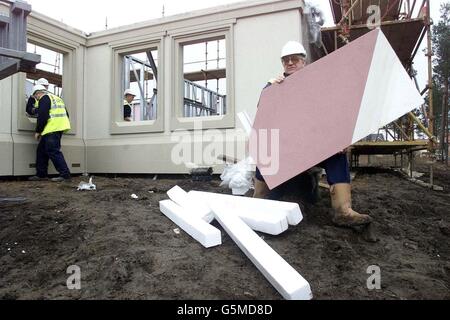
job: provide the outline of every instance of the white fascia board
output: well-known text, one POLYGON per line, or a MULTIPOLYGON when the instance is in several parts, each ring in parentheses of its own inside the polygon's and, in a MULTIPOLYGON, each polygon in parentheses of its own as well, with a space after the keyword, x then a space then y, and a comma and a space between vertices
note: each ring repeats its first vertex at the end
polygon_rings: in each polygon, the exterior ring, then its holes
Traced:
POLYGON ((209 223, 210 223, 214 220, 214 216, 210 208, 205 204, 200 201, 200 202, 188 195, 188 193, 178 186, 175 186, 167 192, 167 194, 171 200, 177 204, 185 209, 187 213, 194 215, 201 218, 209 223))
POLYGON ((228 201, 227 212, 241 218, 251 229, 271 235, 279 235, 288 229, 288 222, 286 217, 286 213, 279 210, 274 210, 263 212, 257 208, 252 208, 248 206, 242 206, 238 200, 239 196, 233 196, 216 194, 201 192, 190 191, 188 194, 191 199, 197 203, 204 202, 210 207, 215 203, 220 203, 225 200, 228 201))
POLYGON ((212 226, 199 217, 186 212, 186 210, 171 200, 160 201, 160 211, 171 220, 192 237, 199 242, 206 248, 208 248, 221 245, 221 234, 220 230, 212 226))
POLYGON ((239 218, 235 215, 229 214, 226 203, 221 204, 217 202, 211 205, 216 218, 225 230, 238 246, 262 273, 266 278, 285 299, 290 300, 308 300, 312 299, 312 293, 309 283, 291 266, 266 243, 239 218))
POLYGON ((296 226, 304 219, 299 205, 295 203, 278 201, 236 196, 196 191, 191 191, 187 194, 197 194, 202 195, 212 201, 216 200, 221 201, 228 201, 236 203, 236 207, 242 208, 240 212, 247 212, 252 218, 254 213, 259 215, 260 219, 265 219, 279 212, 283 213, 287 219, 289 225, 296 226))

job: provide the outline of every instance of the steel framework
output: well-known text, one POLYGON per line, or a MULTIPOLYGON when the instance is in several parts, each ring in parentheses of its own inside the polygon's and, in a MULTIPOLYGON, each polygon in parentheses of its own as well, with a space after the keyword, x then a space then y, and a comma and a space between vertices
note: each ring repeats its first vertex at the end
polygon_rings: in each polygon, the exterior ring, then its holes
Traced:
POLYGON ((379 130, 377 137, 381 135, 384 137, 383 141, 370 141, 370 139, 356 143, 350 149, 351 162, 352 166, 359 166, 359 155, 386 154, 391 154, 395 156, 395 161, 397 166, 397 156, 401 156, 401 164, 403 168, 403 157, 407 155, 411 176, 413 168, 414 152, 429 149, 432 162, 437 142, 434 132, 433 100, 432 79, 432 57, 430 4, 430 0, 329 0, 330 5, 336 26, 328 28, 322 28, 322 48, 316 50, 315 54, 320 57, 336 50, 350 42, 369 32, 374 26, 372 6, 379 9, 380 19, 377 26, 381 28, 409 74, 415 80, 417 88, 421 95, 428 94, 428 105, 423 105, 421 109, 414 111, 379 130), (414 69, 413 62, 424 39, 427 35, 428 83, 425 88, 420 89, 416 78, 417 73, 414 69))
POLYGON ((19 72, 35 72, 37 63, 40 63, 40 56, 38 55, 26 52, 27 48, 27 17, 31 11, 31 6, 25 2, 19 1, 0 0, 0 2, 6 3, 10 9, 9 16, 0 15, 0 80, 19 72))

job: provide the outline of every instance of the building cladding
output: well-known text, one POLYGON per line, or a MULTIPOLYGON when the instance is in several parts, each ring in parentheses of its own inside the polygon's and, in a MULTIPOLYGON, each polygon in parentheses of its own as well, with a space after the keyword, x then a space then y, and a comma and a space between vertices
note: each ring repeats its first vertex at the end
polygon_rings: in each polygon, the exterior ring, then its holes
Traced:
MULTIPOLYGON (((261 0, 243 2, 140 23, 90 34, 89 35, 36 12, 32 12, 28 17, 27 35, 29 43, 60 53, 63 57, 62 84, 62 96, 69 110, 72 129, 63 139, 63 151, 72 173, 106 173, 169 174, 187 173, 188 169, 182 161, 177 161, 176 148, 183 144, 186 149, 192 149, 192 162, 200 165, 204 164, 206 153, 221 153, 240 158, 245 157, 245 141, 240 133, 243 127, 237 115, 244 110, 254 119, 260 93, 268 79, 282 72, 279 54, 285 42, 293 39, 308 44, 308 28, 303 15, 304 2, 296 0, 261 0), (188 44, 225 39, 226 63, 223 67, 226 71, 226 110, 225 114, 188 118, 183 116, 183 48, 188 44), (157 115, 154 120, 123 122, 123 56, 150 50, 158 51, 157 115)), ((19 73, 0 81, 0 176, 31 175, 35 173, 35 155, 37 143, 32 139, 36 121, 25 114, 26 73, 19 73)), ((214 171, 219 172, 223 169, 219 164, 214 171)), ((0 4, 1 12, 5 11, 5 5, 0 4)))

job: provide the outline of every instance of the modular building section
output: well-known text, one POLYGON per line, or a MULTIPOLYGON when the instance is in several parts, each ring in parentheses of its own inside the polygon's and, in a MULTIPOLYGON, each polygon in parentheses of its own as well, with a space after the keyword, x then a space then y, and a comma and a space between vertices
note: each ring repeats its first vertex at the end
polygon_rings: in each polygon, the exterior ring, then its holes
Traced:
MULTIPOLYGON (((86 53, 86 35, 82 32, 36 12, 34 12, 27 18, 27 33, 28 43, 36 44, 46 49, 61 53, 65 61, 62 72, 63 91, 62 95, 70 115, 72 130, 63 139, 63 151, 70 169, 74 173, 81 173, 86 170, 85 147, 83 133, 84 83, 84 57, 86 53)), ((18 73, 0 81, 0 176, 8 176, 35 175, 37 141, 33 138, 37 119, 26 116, 25 109, 27 100, 26 94, 29 89, 27 85, 27 75, 23 73, 18 73)), ((1 12, 6 12, 6 4, 0 4, 1 12)), ((50 173, 57 173, 51 164, 49 168, 50 173)))
MULTIPOLYGON (((34 12, 29 16, 28 40, 34 44, 62 53, 64 58, 62 77, 62 95, 68 107, 73 130, 63 137, 63 151, 72 173, 99 173, 174 174, 187 172, 186 162, 209 166, 221 153, 241 159, 245 157, 246 136, 237 115, 244 110, 253 118, 261 91, 268 79, 282 73, 280 51, 285 42, 293 39, 308 44, 307 25, 302 13, 304 2, 296 0, 272 1, 260 0, 243 2, 159 19, 89 34, 74 29, 34 12), (152 118, 123 121, 123 92, 131 81, 138 81, 139 75, 145 75, 134 89, 138 92, 150 83, 157 93, 155 108, 151 113, 152 118), (205 58, 205 49, 201 49, 200 59, 208 60, 209 65, 203 65, 189 74, 186 59, 189 50, 206 43, 218 43, 205 58), (148 55, 151 51, 158 67, 146 71, 124 66, 125 57, 141 54, 148 55), (222 99, 220 109, 214 110, 205 105, 207 98, 222 99), (187 93, 187 86, 195 86, 203 95, 199 98, 187 93), (191 113, 195 110, 209 110, 209 115, 191 113), (220 94, 212 95, 216 87, 220 94), (192 108, 187 117, 186 107, 192 108), (203 78, 208 81, 192 82, 203 78)), ((0 175, 34 175, 36 143, 33 138, 34 122, 25 115, 25 93, 26 74, 17 74, 0 82, 0 161, 0 175)), ((138 114, 146 114, 143 108, 138 114)), ((218 165, 216 173, 222 169, 218 165)))

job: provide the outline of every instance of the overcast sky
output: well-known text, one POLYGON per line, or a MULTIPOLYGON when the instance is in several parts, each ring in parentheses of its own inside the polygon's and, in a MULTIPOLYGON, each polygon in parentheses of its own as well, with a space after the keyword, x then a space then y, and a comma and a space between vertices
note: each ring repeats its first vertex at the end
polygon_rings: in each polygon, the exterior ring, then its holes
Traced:
MULTIPOLYGON (((168 16, 206 8, 240 2, 239 0, 153 0, 128 0, 124 1, 108 0, 27 0, 32 5, 32 9, 37 11, 76 28, 86 32, 93 32, 105 29, 106 17, 108 20, 108 27, 111 28, 143 21, 162 17, 164 6, 164 15, 168 16)), ((318 5, 324 11, 327 18, 327 24, 332 24, 332 19, 328 0, 309 0, 308 2, 318 5)), ((432 16, 436 21, 439 17, 439 4, 445 2, 445 0, 432 0, 432 16)))
MULTIPOLYGON (((88 33, 106 29, 106 18, 108 22, 108 29, 129 24, 162 17, 164 8, 164 15, 168 16, 211 7, 240 2, 235 0, 133 0, 119 1, 103 0, 26 0, 32 5, 32 9, 88 33)), ((425 86, 427 77, 426 60, 423 54, 419 53, 414 65, 418 70, 420 75, 419 80, 421 86, 425 86)), ((328 0, 309 0, 308 2, 315 4, 324 11, 326 19, 326 25, 332 25, 333 23, 328 0)), ((432 17, 435 21, 439 21, 439 6, 446 0, 431 0, 432 17)))

